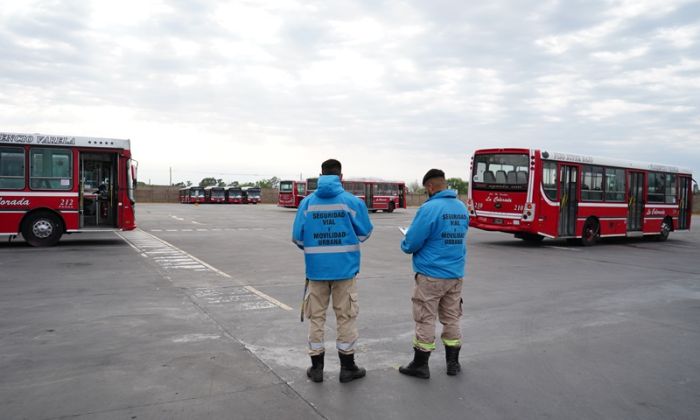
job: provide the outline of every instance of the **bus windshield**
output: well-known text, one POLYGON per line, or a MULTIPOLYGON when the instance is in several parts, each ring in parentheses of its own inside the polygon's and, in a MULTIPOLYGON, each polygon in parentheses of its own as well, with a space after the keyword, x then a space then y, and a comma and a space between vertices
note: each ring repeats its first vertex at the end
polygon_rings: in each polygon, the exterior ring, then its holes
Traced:
POLYGON ((280 188, 280 192, 291 192, 293 189, 293 183, 291 182, 280 182, 279 187, 280 188))
POLYGON ((527 191, 529 171, 528 170, 529 158, 527 154, 479 154, 474 157, 473 174, 473 188, 483 190, 527 191))

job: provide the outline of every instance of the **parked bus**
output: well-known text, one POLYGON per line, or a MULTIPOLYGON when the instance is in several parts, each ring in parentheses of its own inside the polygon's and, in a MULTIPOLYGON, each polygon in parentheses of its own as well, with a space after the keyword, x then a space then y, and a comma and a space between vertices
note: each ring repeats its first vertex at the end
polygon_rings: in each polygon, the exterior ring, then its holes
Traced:
POLYGON ((203 203, 206 201, 205 195, 205 191, 203 187, 197 187, 193 186, 191 187, 186 187, 179 190, 179 194, 180 202, 184 204, 188 204, 203 203))
POLYGON ((226 197, 227 203, 232 204, 241 204, 243 201, 243 195, 241 187, 226 187, 226 197))
POLYGON ((351 193, 364 201, 369 211, 374 212, 381 210, 385 212, 392 212, 398 208, 406 208, 406 188, 405 183, 401 182, 381 181, 353 180, 343 180, 342 183, 345 190, 351 193))
POLYGON ((315 178, 307 178, 306 181, 306 195, 310 195, 317 189, 318 181, 318 177, 313 177, 315 178))
POLYGON ((279 190, 278 207, 297 208, 299 204, 306 194, 306 183, 302 181, 285 180, 279 182, 279 190))
POLYGON ((20 233, 31 246, 48 246, 56 244, 64 233, 113 230, 131 230, 136 227, 134 190, 136 183, 137 163, 131 159, 130 141, 117 139, 36 134, 0 133, 0 235, 14 237, 20 233))
POLYGON ((219 203, 225 203, 226 201, 225 191, 224 187, 213 186, 209 186, 204 188, 205 194, 205 202, 210 204, 219 203))
POLYGON ((257 204, 261 202, 261 188, 257 187, 250 187, 243 190, 243 202, 247 204, 257 204))
POLYGON ((579 241, 586 245, 593 245, 599 238, 653 235, 665 241, 671 231, 690 230, 692 207, 692 174, 690 170, 672 166, 535 150, 508 148, 477 150, 472 158, 470 167, 471 177, 468 199, 471 226, 485 230, 513 233, 516 237, 530 241, 540 241, 544 238, 565 238, 579 241))

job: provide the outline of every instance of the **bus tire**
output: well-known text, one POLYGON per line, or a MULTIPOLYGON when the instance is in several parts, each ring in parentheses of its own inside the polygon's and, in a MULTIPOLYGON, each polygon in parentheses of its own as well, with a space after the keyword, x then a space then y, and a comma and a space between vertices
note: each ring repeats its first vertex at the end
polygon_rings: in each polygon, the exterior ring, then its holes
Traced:
POLYGON ((663 221, 661 225, 660 232, 656 239, 661 242, 662 242, 667 240, 671 231, 673 230, 672 221, 671 219, 667 217, 663 221))
POLYGON ((590 218, 585 221, 583 228, 581 242, 583 246, 590 246, 594 245, 600 237, 600 225, 598 221, 594 218, 590 218))
POLYGON ((385 210, 386 212, 391 213, 394 211, 395 207, 395 206, 394 202, 390 202, 387 210, 385 210))
POLYGON ((23 221, 21 232, 26 242, 30 245, 36 247, 53 246, 59 241, 64 231, 63 221, 56 215, 47 211, 40 211, 31 214, 23 221))
POLYGON ((372 213, 375 213, 379 210, 377 209, 370 209, 369 211, 372 213))

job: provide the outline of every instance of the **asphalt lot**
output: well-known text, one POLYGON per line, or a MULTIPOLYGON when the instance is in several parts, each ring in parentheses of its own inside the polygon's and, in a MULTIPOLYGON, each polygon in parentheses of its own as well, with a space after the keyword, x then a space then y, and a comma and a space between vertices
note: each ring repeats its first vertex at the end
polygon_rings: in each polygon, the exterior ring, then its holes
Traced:
POLYGON ((265 205, 220 205, 138 204, 139 231, 69 235, 55 248, 30 248, 20 240, 0 245, 0 417, 11 419, 97 418, 101 419, 202 418, 377 419, 473 418, 480 419, 697 419, 700 413, 700 219, 694 218, 695 232, 673 233, 666 243, 637 239, 608 240, 592 248, 569 246, 564 241, 548 241, 534 247, 504 234, 470 230, 467 272, 464 288, 462 375, 450 378, 444 374, 444 353, 440 345, 431 359, 432 379, 425 381, 400 375, 396 367, 410 360, 413 327, 410 302, 413 281, 409 257, 401 253, 399 226, 408 226, 416 209, 371 215, 376 230, 363 247, 363 266, 359 277, 360 309, 360 349, 356 361, 369 370, 366 378, 347 384, 338 383, 338 364, 334 349, 334 317, 329 311, 325 383, 317 384, 307 381, 306 324, 299 321, 299 306, 303 289, 303 255, 289 240, 294 211, 265 205))

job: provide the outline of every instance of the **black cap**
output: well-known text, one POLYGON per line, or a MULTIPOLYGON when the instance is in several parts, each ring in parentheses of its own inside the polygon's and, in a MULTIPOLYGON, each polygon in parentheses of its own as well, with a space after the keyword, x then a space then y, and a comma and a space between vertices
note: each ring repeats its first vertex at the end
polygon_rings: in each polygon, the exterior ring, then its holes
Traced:
POLYGON ((425 175, 423 178, 422 185, 425 185, 428 180, 435 178, 445 178, 445 175, 443 171, 438 169, 430 169, 425 175))

